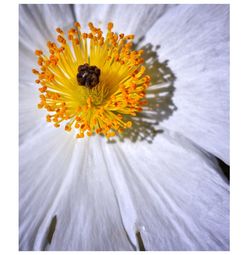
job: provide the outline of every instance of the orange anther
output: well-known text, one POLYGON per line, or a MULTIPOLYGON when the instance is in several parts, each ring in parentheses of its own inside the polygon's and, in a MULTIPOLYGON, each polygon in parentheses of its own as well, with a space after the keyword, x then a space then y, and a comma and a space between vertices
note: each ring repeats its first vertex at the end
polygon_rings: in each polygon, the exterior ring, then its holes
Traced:
POLYGON ((107 26, 107 28, 110 32, 111 31, 113 27, 113 23, 111 22, 109 22, 107 26))
POLYGON ((39 91, 42 93, 43 93, 48 89, 46 88, 48 87, 44 86, 40 88, 39 87, 39 91))
POLYGON ((92 134, 91 130, 90 132, 89 130, 87 133, 88 136, 91 136, 92 134))
POLYGON ((47 47, 50 48, 52 47, 52 42, 50 41, 47 42, 47 47))
POLYGON ((42 66, 43 64, 43 58, 41 57, 39 57, 37 62, 38 64, 38 65, 42 66))
POLYGON ((46 117, 47 122, 51 122, 51 117, 52 116, 48 115, 46 117))
POLYGON ((56 31, 61 34, 63 34, 63 30, 62 29, 58 27, 57 29, 56 27, 56 31))
POLYGON ((44 53, 40 50, 36 50, 35 53, 35 55, 39 56, 43 54, 44 53))
POLYGON ((82 35, 83 39, 87 39, 88 38, 88 34, 87 33, 83 33, 82 35))
POLYGON ((66 124, 65 127, 65 131, 69 131, 67 132, 71 131, 71 129, 70 125, 66 124))
POLYGON ((66 44, 66 41, 64 37, 60 35, 58 35, 57 40, 58 42, 62 44, 66 44))
POLYGON ((89 22, 88 25, 90 29, 90 30, 94 29, 94 26, 92 22, 89 22))
POLYGON ((130 121, 129 120, 126 124, 127 129, 128 128, 132 127, 132 122, 130 121))
POLYGON ((74 25, 78 28, 79 28, 80 30, 81 26, 79 22, 75 22, 74 25))
POLYGON ((114 137, 116 135, 115 132, 111 132, 107 135, 110 137, 114 137))
POLYGON ((75 123, 75 128, 79 128, 80 127, 79 123, 75 123))
POLYGON ((76 135, 76 138, 83 138, 84 136, 84 134, 82 133, 80 133, 76 135))
POLYGON ((74 40, 75 44, 78 45, 79 45, 79 39, 77 38, 75 39, 74 40))
POLYGON ((71 28, 70 30, 69 28, 68 34, 72 34, 73 35, 77 33, 77 30, 73 28, 71 28))
POLYGON ((35 74, 39 74, 39 73, 36 69, 32 69, 32 73, 35 74))

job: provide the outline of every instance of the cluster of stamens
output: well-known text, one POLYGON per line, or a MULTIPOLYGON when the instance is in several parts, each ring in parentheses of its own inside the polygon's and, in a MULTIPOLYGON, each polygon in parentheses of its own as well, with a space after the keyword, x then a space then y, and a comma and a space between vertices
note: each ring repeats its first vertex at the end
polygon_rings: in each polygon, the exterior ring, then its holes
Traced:
POLYGON ((38 108, 45 108, 49 113, 46 118, 48 122, 52 122, 55 127, 59 127, 62 123, 65 123, 65 131, 71 131, 74 127, 77 131, 76 138, 82 138, 86 134, 89 136, 94 133, 105 135, 108 138, 122 132, 126 128, 131 127, 133 123, 124 121, 124 115, 129 115, 136 116, 136 113, 142 111, 142 107, 147 103, 145 99, 145 91, 150 82, 150 76, 144 75, 145 69, 143 65, 142 50, 134 51, 131 48, 134 35, 117 34, 112 31, 113 23, 108 23, 106 36, 104 38, 101 29, 97 28, 91 23, 89 23, 90 33, 81 33, 80 25, 77 21, 74 27, 68 31, 67 38, 62 29, 57 28, 58 35, 57 40, 59 44, 50 41, 47 43, 49 54, 45 55, 41 50, 36 50, 35 53, 38 57, 38 63, 40 70, 33 69, 33 73, 37 75, 36 83, 40 86, 39 90, 41 94, 38 108))

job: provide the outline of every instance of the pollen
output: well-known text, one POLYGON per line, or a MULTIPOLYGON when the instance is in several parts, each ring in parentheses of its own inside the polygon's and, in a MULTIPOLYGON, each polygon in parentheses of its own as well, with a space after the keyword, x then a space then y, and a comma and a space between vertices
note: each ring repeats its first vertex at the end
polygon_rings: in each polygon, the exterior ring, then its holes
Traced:
POLYGON ((37 76, 35 83, 40 93, 40 101, 37 107, 49 111, 45 120, 57 128, 63 126, 66 132, 76 131, 76 138, 82 138, 93 135, 94 133, 103 135, 109 138, 121 133, 126 129, 132 127, 133 123, 125 120, 127 115, 134 116, 143 109, 146 103, 145 96, 146 90, 150 83, 150 77, 145 74, 146 69, 143 65, 142 50, 136 51, 132 49, 134 34, 126 35, 122 33, 118 34, 113 32, 113 22, 107 23, 107 31, 105 36, 100 28, 95 27, 91 21, 88 25, 90 31, 82 32, 80 23, 76 22, 72 28, 66 33, 60 28, 56 28, 57 35, 57 43, 49 41, 47 44, 48 50, 47 54, 40 50, 35 50, 35 54, 38 58, 37 63, 39 68, 32 69, 32 73, 37 76))

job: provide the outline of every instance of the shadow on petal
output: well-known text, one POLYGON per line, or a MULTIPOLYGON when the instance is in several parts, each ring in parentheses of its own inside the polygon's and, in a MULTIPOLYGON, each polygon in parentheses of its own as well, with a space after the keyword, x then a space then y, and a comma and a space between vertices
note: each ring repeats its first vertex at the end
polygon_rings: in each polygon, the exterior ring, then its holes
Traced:
POLYGON ((145 61, 144 65, 145 65, 147 71, 144 73, 150 75, 151 79, 151 83, 146 93, 146 98, 148 103, 144 108, 143 106, 143 111, 138 113, 135 117, 129 116, 124 117, 124 120, 133 122, 132 128, 127 129, 121 134, 119 134, 117 138, 113 138, 108 141, 108 143, 114 143, 118 141, 123 142, 127 139, 131 140, 133 142, 142 141, 146 140, 148 143, 152 143, 156 135, 163 132, 163 130, 157 128, 160 122, 169 118, 177 108, 174 104, 172 99, 174 94, 175 89, 174 84, 176 77, 173 72, 168 65, 168 60, 161 62, 159 61, 157 51, 160 47, 159 45, 155 46, 149 43, 141 47, 140 45, 143 41, 145 37, 141 37, 138 42, 134 46, 134 50, 140 49, 144 49, 143 57, 145 61))

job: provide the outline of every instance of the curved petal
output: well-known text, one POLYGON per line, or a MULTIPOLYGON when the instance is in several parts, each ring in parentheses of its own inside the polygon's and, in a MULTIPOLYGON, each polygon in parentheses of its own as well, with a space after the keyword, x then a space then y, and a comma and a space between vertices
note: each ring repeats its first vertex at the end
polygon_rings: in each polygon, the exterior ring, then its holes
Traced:
POLYGON ((135 32, 136 38, 143 36, 147 31, 164 13, 168 7, 167 5, 142 5, 138 4, 136 5, 119 4, 115 5, 74 5, 76 15, 76 19, 83 24, 85 29, 87 23, 91 21, 96 25, 102 24, 105 26, 110 21, 114 22, 114 30, 120 33, 130 34, 135 32))
POLYGON ((146 250, 228 250, 228 186, 212 157, 200 150, 189 141, 181 136, 172 133, 165 130, 164 136, 158 136, 152 145, 144 143, 136 144, 131 143, 117 144, 108 144, 99 137, 94 137, 89 140, 79 141, 75 144, 69 138, 50 132, 45 132, 36 136, 32 140, 21 147, 20 186, 20 249, 25 250, 125 250, 140 249, 137 236, 139 231, 146 250), (50 223, 54 216, 58 218, 51 244, 47 240, 50 223), (44 144, 45 138, 48 143, 44 144))
POLYGON ((58 130, 50 129, 51 130, 41 129, 28 140, 20 146, 20 171, 19 180, 20 184, 19 197, 19 217, 20 227, 19 231, 20 237, 20 249, 25 250, 31 250, 34 246, 36 235, 41 236, 38 230, 37 222, 41 223, 44 219, 54 201, 61 186, 67 181, 66 174, 73 150, 73 140, 71 140, 62 133, 58 130), (60 157, 61 154, 65 157, 60 157), (51 180, 49 183, 47 179, 51 180))
POLYGON ((37 85, 35 85, 28 82, 27 82, 22 85, 20 85, 19 92, 19 141, 21 145, 26 139, 32 138, 31 137, 35 134, 39 132, 45 128, 46 126, 45 111, 40 111, 42 110, 37 109, 37 105, 39 102, 39 94, 37 90, 33 87, 37 85))
POLYGON ((208 151, 214 154, 227 163, 229 162, 229 9, 228 5, 181 5, 170 8, 152 27, 146 35, 146 41, 155 45, 160 45, 159 53, 161 60, 169 59, 169 65, 175 74, 177 78, 174 84, 176 89, 174 95, 173 101, 177 108, 171 117, 163 125, 168 128, 179 132, 188 137, 208 151))
POLYGON ((75 142, 72 138, 57 130, 49 131, 42 131, 36 135, 30 140, 21 146, 20 151, 20 250, 132 250, 133 246, 130 242, 123 227, 115 195, 107 174, 104 156, 99 149, 98 139, 89 141, 87 140, 75 142), (56 216, 57 222, 51 244, 49 243, 48 238, 51 222, 56 216))
POLYGON ((188 140, 179 134, 164 129, 164 134, 156 137, 153 144, 143 143, 128 143, 106 146, 106 160, 118 201, 126 230, 132 239, 136 232, 140 232, 146 250, 229 250, 229 186, 215 159, 188 140))

